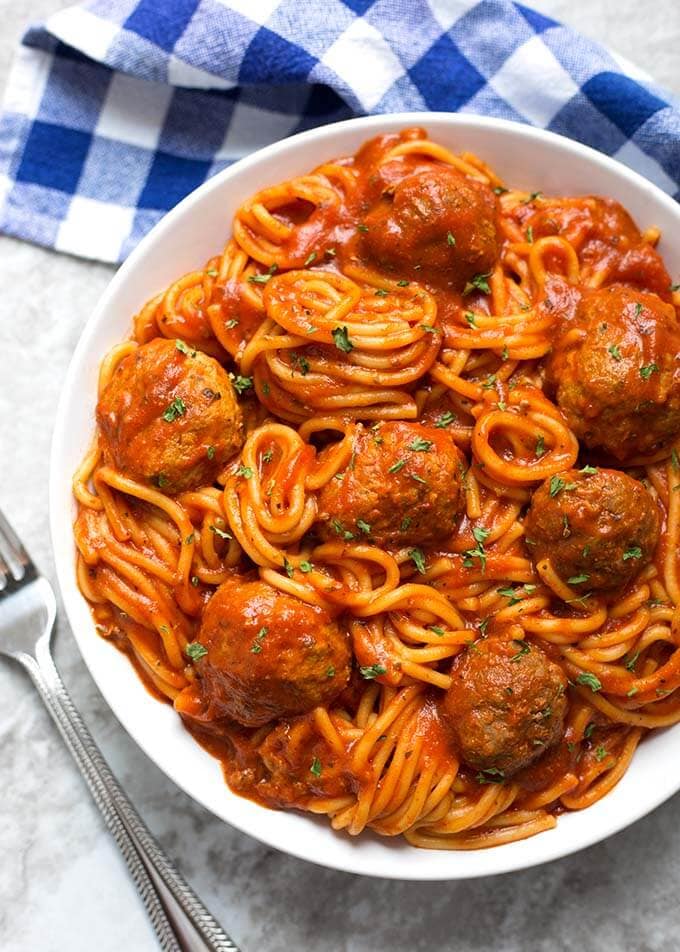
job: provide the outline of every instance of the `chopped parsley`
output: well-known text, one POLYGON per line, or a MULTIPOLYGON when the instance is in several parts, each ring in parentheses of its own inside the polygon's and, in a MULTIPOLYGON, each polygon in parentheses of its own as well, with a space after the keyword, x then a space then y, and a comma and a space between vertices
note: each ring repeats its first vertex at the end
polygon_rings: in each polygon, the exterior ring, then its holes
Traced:
POLYGON ((357 528, 362 532, 367 535, 371 533, 371 526, 362 519, 358 519, 356 522, 357 528))
POLYGON ((333 678, 335 675, 335 667, 331 665, 326 669, 325 673, 327 678, 333 678))
POLYGON ((504 782, 505 778, 504 772, 497 768, 488 768, 481 771, 476 775, 476 781, 480 784, 488 784, 492 783, 501 784, 504 782))
POLYGON ((172 422, 186 414, 186 406, 181 397, 175 397, 162 414, 162 418, 167 422, 172 422))
POLYGON ((529 226, 526 231, 526 236, 527 242, 532 245, 534 240, 533 235, 533 230, 532 226, 529 226))
POLYGON ((308 267, 310 265, 315 261, 317 257, 317 253, 313 250, 306 259, 304 263, 304 267, 308 267))
POLYGON ((670 458, 673 470, 676 472, 680 471, 680 462, 677 451, 674 446, 671 450, 670 458))
POLYGON ((587 724, 583 735, 584 739, 589 739, 592 735, 595 729, 595 723, 591 721, 587 724))
POLYGON ((513 642, 518 649, 518 652, 510 659, 511 663, 518 663, 524 656, 530 652, 531 648, 528 642, 520 640, 513 639, 513 642))
POLYGON ((358 231, 362 232, 363 233, 367 233, 369 229, 368 228, 365 224, 361 223, 356 226, 358 231))
POLYGON ((313 571, 313 563, 306 560, 300 562, 298 567, 301 572, 307 574, 313 571))
POLYGON ((456 240, 453 234, 449 231, 448 233, 447 231, 447 243, 450 247, 454 247, 456 244, 456 240))
POLYGON ((577 683, 589 687, 593 693, 599 692, 602 688, 602 684, 597 676, 590 672, 581 672, 578 676, 576 680, 577 683))
POLYGON ((236 475, 244 478, 249 479, 253 476, 253 471, 249 466, 240 465, 236 471, 236 475))
POLYGON ((497 593, 509 599, 509 603, 508 608, 524 600, 522 592, 529 594, 536 590, 536 584, 526 584, 520 588, 514 588, 510 586, 497 589, 497 593))
POLYGON ((187 644, 184 650, 187 657, 193 661, 197 661, 206 655, 208 652, 207 648, 199 642, 192 642, 187 644))
POLYGON ((466 311, 464 317, 469 326, 476 328, 477 326, 475 318, 475 314, 471 311, 466 311))
POLYGON ((565 483, 559 476, 553 476, 550 481, 549 488, 549 494, 553 499, 561 492, 564 490, 571 490, 576 488, 576 483, 565 483))
POLYGON ((635 318, 639 317, 642 313, 643 307, 641 303, 640 302, 636 302, 635 307, 635 318))
POLYGON ((477 546, 464 551, 463 554, 464 558, 462 563, 464 567, 471 568, 475 565, 473 559, 478 558, 482 572, 486 571, 486 552, 484 548, 484 543, 491 532, 483 527, 475 527, 472 529, 473 539, 477 542, 477 546))
POLYGON ((383 297, 387 296, 389 292, 385 289, 378 289, 374 292, 376 296, 383 297))
POLYGON ((481 384, 483 390, 488 390, 493 388, 496 382, 497 378, 497 374, 489 374, 485 383, 481 384))
POLYGON ((209 527, 211 532, 220 538, 226 540, 231 540, 232 536, 228 533, 212 523, 209 527))
POLYGON ((190 349, 184 341, 180 339, 175 340, 175 345, 176 349, 182 353, 187 356, 194 357, 196 356, 196 349, 190 349))
POLYGON ((388 473, 392 474, 400 471, 406 464, 406 460, 398 460, 388 468, 388 473))
POLYGON ((543 435, 539 435, 536 441, 535 451, 535 455, 540 459, 545 453, 545 441, 543 435))
POLYGON ((268 271, 263 274, 257 274, 249 276, 248 281, 249 283, 258 284, 266 284, 276 271, 277 269, 277 264, 272 264, 268 271))
POLYGON ((350 541, 354 539, 354 534, 350 531, 345 529, 341 523, 336 519, 331 520, 331 527, 335 533, 342 536, 345 541, 350 541))
POLYGON ((584 474, 589 475, 597 474, 599 472, 599 468, 588 464, 580 469, 580 472, 584 474))
POLYGON ((415 481, 420 483, 424 485, 427 485, 427 480, 417 474, 413 473, 408 475, 415 481))
POLYGON ((400 287, 406 287, 410 285, 409 281, 405 279, 404 279, 397 281, 397 286, 400 287))
POLYGON ((568 578, 568 584, 572 585, 576 585, 581 584, 587 581, 591 577, 587 574, 579 574, 568 578))
POLYGON ((409 550, 408 555, 414 564, 417 570, 421 574, 425 574, 426 570, 425 561, 425 557, 422 551, 416 547, 409 550))
POLYGON ((272 461, 273 457, 273 450, 270 448, 263 454, 262 459, 263 462, 268 463, 272 461))
POLYGON ((491 290, 488 281, 491 276, 492 272, 487 272, 474 275, 472 279, 466 283, 463 292, 463 297, 477 290, 484 294, 490 294, 491 290))
POLYGON ((287 558, 284 558, 283 566, 285 570, 288 577, 293 579, 294 571, 294 566, 289 562, 287 558))
POLYGON ((244 377, 238 374, 233 380, 233 384, 236 391, 240 394, 249 389, 253 386, 253 377, 244 377))
POLYGON ((620 350, 618 345, 613 344, 608 347, 608 353, 612 356, 615 361, 621 361, 622 357, 620 350))
POLYGON ((294 369, 296 366, 302 376, 306 376, 309 371, 310 367, 308 360, 303 356, 299 355, 295 352, 291 352, 291 363, 294 369))
POLYGON ((360 675, 365 679, 370 680, 374 679, 379 676, 387 673, 387 669, 381 664, 375 664, 368 666, 360 666, 360 675))
POLYGON ((250 649, 251 653, 257 654, 262 651, 262 642, 266 636, 268 632, 268 628, 266 626, 262 626, 255 636, 253 643, 250 649))
POLYGON ((407 447, 410 450, 417 452, 429 452, 433 445, 433 441, 424 439, 420 437, 416 437, 407 447))
POLYGON ((227 321, 225 325, 226 329, 232 329, 238 325, 239 323, 240 322, 236 319, 232 318, 227 321))
POLYGON ((434 423, 435 428, 445 428, 451 425, 457 418, 456 414, 449 410, 445 410, 441 415, 434 423))
POLYGON ((653 373, 659 373, 659 368, 656 363, 652 363, 640 367, 639 373, 643 380, 649 380, 653 373))
POLYGON ((623 557, 623 561, 627 561, 631 559, 638 559, 642 558, 642 549, 638 546, 631 546, 624 552, 623 557))
POLYGON ((209 460, 213 460, 215 457, 216 451, 214 446, 212 445, 211 445, 207 447, 207 456, 209 460))
POLYGON ((597 761, 600 762, 606 758, 607 752, 603 745, 599 745, 595 751, 595 756, 597 761))
POLYGON ((400 530, 404 532, 408 530, 411 524, 411 517, 405 516, 402 520, 400 527, 400 530))
POLYGON ((354 346, 348 336, 348 331, 346 326, 336 327, 332 333, 335 345, 338 349, 346 353, 350 353, 354 346))
POLYGON ((314 757, 311 764, 309 769, 313 776, 317 778, 321 777, 322 769, 322 765, 320 761, 317 757, 314 757))
POLYGON ((439 637, 441 637, 445 634, 445 630, 441 626, 435 625, 429 625, 426 627, 439 637))

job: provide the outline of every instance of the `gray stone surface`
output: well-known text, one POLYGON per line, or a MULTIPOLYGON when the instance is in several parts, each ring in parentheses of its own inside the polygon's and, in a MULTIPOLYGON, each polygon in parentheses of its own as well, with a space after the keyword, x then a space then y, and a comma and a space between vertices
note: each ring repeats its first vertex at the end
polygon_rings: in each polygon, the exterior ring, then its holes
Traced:
MULTIPOLYGON (((121 729, 93 685, 63 620, 57 632, 56 654, 64 679, 110 762, 151 827, 201 895, 246 952, 297 949, 324 952, 415 952, 419 950, 581 952, 588 950, 663 952, 678 949, 677 883, 680 879, 680 800, 676 798, 627 831, 576 856, 527 872, 467 883, 426 885, 370 880, 326 870, 281 855, 230 829, 193 803, 154 767, 121 729)), ((0 944, 6 952, 108 952, 153 950, 156 946, 128 877, 67 754, 22 672, 3 664, 0 668, 0 849, 0 944)), ((0 281, 2 305, 0 341, 0 506, 9 514, 45 572, 53 574, 47 526, 47 464, 54 409, 64 371, 86 317, 111 275, 109 268, 60 256, 5 238, 0 240, 0 281)), ((653 74, 658 81, 680 92, 677 52, 680 35, 680 4, 675 0, 538 0, 533 4, 613 46, 653 74)), ((4 84, 13 46, 29 19, 37 20, 64 5, 58 0, 0 0, 0 87, 4 84)))

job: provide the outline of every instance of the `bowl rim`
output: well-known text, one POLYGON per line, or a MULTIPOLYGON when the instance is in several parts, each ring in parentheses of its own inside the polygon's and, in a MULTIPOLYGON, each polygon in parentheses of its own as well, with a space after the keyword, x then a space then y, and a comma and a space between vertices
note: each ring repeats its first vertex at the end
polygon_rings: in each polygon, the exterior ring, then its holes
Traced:
MULTIPOLYGON (((437 128, 453 126, 510 133, 528 143, 547 142, 578 161, 599 165, 604 170, 629 183, 634 192, 652 195, 680 225, 680 206, 657 186, 632 169, 590 147, 550 131, 506 119, 463 113, 429 112, 404 112, 363 116, 310 129, 261 148, 226 167, 186 196, 150 230, 112 277, 84 325, 63 381, 56 411, 49 462, 49 511, 50 533, 58 583, 72 635, 89 672, 107 704, 129 736, 173 783, 223 822, 273 848, 324 867, 357 874, 404 881, 448 881, 509 873, 556 860, 607 839, 652 811, 680 789, 680 769, 674 779, 670 770, 656 778, 656 785, 619 816, 613 811, 605 811, 605 821, 597 832, 574 828, 571 837, 551 838, 552 830, 518 843, 475 851, 488 857, 490 862, 476 864, 469 870, 418 869, 411 874, 401 863, 385 860, 381 866, 357 860, 358 849, 341 861, 321 856, 306 846, 306 838, 275 837, 242 818, 218 812, 201 792, 190 788, 181 771, 158 762, 159 755, 125 717, 120 700, 93 668, 84 640, 92 635, 81 630, 76 604, 86 603, 75 585, 74 564, 58 556, 66 526, 73 525, 63 514, 64 480, 70 487, 72 474, 65 472, 61 462, 68 440, 68 408, 78 393, 78 377, 88 353, 96 354, 98 363, 103 356, 94 345, 101 331, 103 318, 112 301, 146 253, 175 226, 199 199, 219 190, 249 169, 299 146, 332 137, 333 133, 365 129, 367 135, 413 125, 426 126, 436 135, 437 128), (528 843, 532 848, 510 849, 528 843)), ((561 817, 558 823, 587 814, 590 809, 561 817)), ((359 839, 386 842, 366 831, 359 839)), ((460 856, 461 852, 449 851, 446 856, 460 856)), ((412 855, 416 848, 408 846, 406 855, 412 855)))

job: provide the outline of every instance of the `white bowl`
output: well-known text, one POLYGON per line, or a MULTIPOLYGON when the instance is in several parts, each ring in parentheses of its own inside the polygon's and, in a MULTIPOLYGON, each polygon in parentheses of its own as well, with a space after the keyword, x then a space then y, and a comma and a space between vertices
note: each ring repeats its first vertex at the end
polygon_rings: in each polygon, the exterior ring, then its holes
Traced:
POLYGON ((183 790, 229 824, 278 849, 328 867, 375 876, 406 880, 460 879, 517 870, 580 850, 618 831, 655 808, 680 788, 680 727, 658 732, 643 742, 624 778, 610 794, 587 810, 562 816, 555 829, 523 841, 475 852, 420 851, 401 841, 364 834, 357 838, 333 832, 325 819, 291 812, 270 811, 232 793, 225 784, 219 764, 191 738, 170 706, 152 700, 126 658, 96 634, 88 606, 76 586, 72 529, 75 508, 71 494, 71 477, 89 444, 93 432, 97 372, 100 361, 110 347, 130 333, 132 318, 144 302, 179 276, 200 266, 226 242, 235 210, 246 197, 262 187, 305 172, 333 157, 352 153, 368 137, 414 125, 424 125, 433 139, 455 150, 470 150, 481 156, 512 186, 558 194, 599 194, 621 200, 641 227, 656 225, 663 231, 661 250, 672 273, 680 274, 680 207, 641 176, 593 150, 557 135, 503 120, 437 113, 415 113, 359 118, 303 133, 256 152, 219 174, 188 196, 152 230, 113 278, 85 328, 70 365, 59 404, 51 457, 50 493, 51 531, 60 585, 72 630, 89 670, 115 715, 148 756, 183 790))

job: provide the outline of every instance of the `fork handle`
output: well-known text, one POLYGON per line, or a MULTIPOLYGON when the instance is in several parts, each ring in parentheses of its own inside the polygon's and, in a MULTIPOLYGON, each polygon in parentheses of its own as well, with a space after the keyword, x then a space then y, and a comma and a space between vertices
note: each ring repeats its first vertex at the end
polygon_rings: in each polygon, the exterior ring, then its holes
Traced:
POLYGON ((117 781, 78 712, 59 675, 47 645, 42 641, 37 644, 35 659, 26 653, 18 657, 28 672, 71 753, 76 761, 108 828, 119 847, 147 911, 163 952, 184 952, 201 948, 213 952, 240 952, 237 947, 170 861, 137 812, 117 781), (192 931, 197 939, 189 943, 186 935, 192 931))

